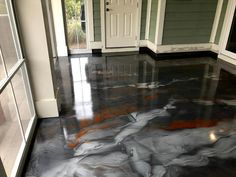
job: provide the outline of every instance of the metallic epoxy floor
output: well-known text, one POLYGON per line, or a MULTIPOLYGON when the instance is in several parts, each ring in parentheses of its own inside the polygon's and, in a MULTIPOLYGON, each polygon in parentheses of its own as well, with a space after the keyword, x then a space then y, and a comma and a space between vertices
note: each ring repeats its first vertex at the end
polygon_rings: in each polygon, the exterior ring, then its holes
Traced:
POLYGON ((201 58, 155 61, 147 55, 141 54, 118 54, 99 57, 81 56, 70 58, 63 58, 59 60, 57 73, 62 96, 62 105, 61 118, 47 119, 42 120, 39 127, 30 161, 25 176, 30 177, 137 177, 221 177, 236 177, 236 122, 235 118, 236 104, 236 69, 231 65, 208 58, 201 58))

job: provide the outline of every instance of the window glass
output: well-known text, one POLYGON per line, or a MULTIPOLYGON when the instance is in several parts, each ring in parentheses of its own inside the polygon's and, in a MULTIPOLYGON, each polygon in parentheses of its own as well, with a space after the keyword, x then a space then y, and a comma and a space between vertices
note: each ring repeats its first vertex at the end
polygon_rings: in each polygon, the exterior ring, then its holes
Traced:
MULTIPOLYGON (((5 61, 6 66, 8 71, 16 64, 17 60, 17 56, 15 47, 10 25, 10 23, 8 15, 1 15, 0 13, 0 45, 3 57, 5 61)), ((3 0, 0 0, 0 9, 5 9, 2 7, 6 7, 3 5, 5 5, 3 0)), ((0 10, 0 11, 4 11, 2 10, 0 10)))
POLYGON ((28 127, 29 122, 33 116, 30 110, 30 108, 27 95, 26 92, 24 84, 24 81, 22 76, 22 72, 20 69, 13 78, 11 82, 13 87, 16 99, 17 105, 19 110, 21 121, 24 131, 25 133, 28 127))
POLYGON ((2 61, 1 54, 0 56, 0 86, 1 84, 1 80, 5 77, 5 73, 2 61))
POLYGON ((9 86, 8 85, 0 95, 0 156, 2 160, 3 164, 3 165, 8 176, 11 176, 11 172, 15 162, 18 153, 21 145, 23 142, 23 140, 21 132, 19 123, 17 119, 17 114, 14 103, 14 100, 12 96, 11 90, 9 86))

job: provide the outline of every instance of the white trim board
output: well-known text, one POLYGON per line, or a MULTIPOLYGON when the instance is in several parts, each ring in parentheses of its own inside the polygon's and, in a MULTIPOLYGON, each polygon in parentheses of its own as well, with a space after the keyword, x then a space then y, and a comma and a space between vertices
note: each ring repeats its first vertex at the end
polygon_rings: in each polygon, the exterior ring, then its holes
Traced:
POLYGON ((165 13, 166 7, 166 0, 159 0, 158 3, 156 24, 155 42, 156 45, 161 45, 162 43, 163 34, 164 26, 165 13))
POLYGON ((170 45, 161 45, 156 47, 156 51, 158 51, 155 53, 169 53, 182 52, 186 52, 203 51, 207 51, 211 50, 211 43, 203 43, 201 44, 186 44, 170 45))
POLYGON ((97 42, 90 42, 90 49, 99 49, 103 48, 103 45, 101 41, 97 42))
POLYGON ((235 59, 223 54, 222 54, 218 55, 218 57, 219 59, 227 62, 231 64, 236 65, 236 59, 235 59))
POLYGON ((145 39, 148 40, 149 38, 149 31, 150 25, 151 11, 151 6, 152 0, 148 0, 147 2, 148 4, 147 5, 147 9, 146 22, 145 35, 145 39))
POLYGON ((157 50, 157 46, 153 43, 151 41, 147 41, 147 47, 155 53, 158 53, 156 52, 157 50))
POLYGON ((105 24, 105 0, 100 0, 100 8, 101 22, 101 35, 102 49, 105 49, 106 33, 105 24))
POLYGON ((91 42, 92 41, 94 41, 94 26, 93 11, 93 0, 89 1, 91 0, 87 1, 87 16, 88 32, 88 38, 87 40, 91 42))
POLYGON ((132 47, 130 48, 108 48, 110 49, 106 48, 104 48, 106 49, 102 48, 102 53, 107 53, 122 52, 135 52, 139 51, 139 47, 132 47))
POLYGON ((38 117, 41 118, 55 117, 59 116, 59 113, 57 107, 58 109, 57 104, 57 100, 54 98, 50 99, 42 99, 44 100, 35 101, 35 105, 37 112, 38 117))
POLYGON ((87 54, 92 53, 92 50, 90 49, 72 49, 74 50, 69 50, 69 54, 87 54))
POLYGON ((219 23, 221 13, 223 4, 223 0, 218 0, 217 8, 216 9, 215 16, 213 24, 210 38, 209 42, 212 43, 216 42, 215 41, 215 39, 219 23))
POLYGON ((203 51, 211 51, 212 47, 212 45, 211 43, 193 44, 186 44, 168 45, 156 45, 153 43, 149 41, 147 41, 147 47, 151 50, 156 53, 168 53, 185 52, 203 51))
POLYGON ((137 0, 138 5, 137 14, 137 30, 136 37, 137 35, 136 40, 136 47, 140 46, 139 45, 140 38, 141 26, 141 20, 142 6, 142 0, 137 0))
POLYGON ((219 51, 219 45, 215 44, 212 44, 211 47, 211 51, 217 53, 218 55, 219 51))
POLYGON ((140 40, 139 43, 139 47, 147 47, 147 40, 140 40))

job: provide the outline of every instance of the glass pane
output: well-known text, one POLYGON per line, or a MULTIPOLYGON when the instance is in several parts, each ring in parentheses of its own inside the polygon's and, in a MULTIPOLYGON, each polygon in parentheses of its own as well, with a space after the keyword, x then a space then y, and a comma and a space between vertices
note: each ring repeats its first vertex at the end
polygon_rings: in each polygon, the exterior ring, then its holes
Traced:
POLYGON ((229 37, 227 45, 226 50, 230 51, 234 53, 236 53, 236 12, 235 10, 233 20, 231 28, 229 37))
POLYGON ((5 4, 5 0, 0 0, 0 15, 3 14, 7 14, 7 12, 5 4))
POLYGON ((14 42, 11 30, 9 19, 7 15, 0 15, 0 44, 3 56, 4 59, 6 64, 7 70, 10 70, 14 65, 17 61, 17 57, 16 50, 14 44, 14 42))
POLYGON ((1 81, 5 76, 4 68, 3 65, 1 55, 0 56, 0 84, 1 86, 1 81))
POLYGON ((29 122, 33 116, 30 110, 30 106, 29 105, 27 96, 26 92, 22 75, 22 71, 20 70, 19 70, 12 80, 12 83, 16 99, 18 108, 19 109, 20 115, 21 120, 24 131, 25 132, 26 132, 29 122))
POLYGON ((65 1, 66 9, 67 29, 67 36, 70 50, 77 49, 85 49, 87 48, 86 41, 86 28, 85 9, 84 0, 67 0, 65 1))
POLYGON ((8 176, 10 176, 15 161, 21 145, 23 141, 18 120, 17 119, 17 114, 15 109, 14 102, 12 95, 11 90, 9 86, 7 86, 0 96, 0 156, 3 162, 4 167, 8 176))

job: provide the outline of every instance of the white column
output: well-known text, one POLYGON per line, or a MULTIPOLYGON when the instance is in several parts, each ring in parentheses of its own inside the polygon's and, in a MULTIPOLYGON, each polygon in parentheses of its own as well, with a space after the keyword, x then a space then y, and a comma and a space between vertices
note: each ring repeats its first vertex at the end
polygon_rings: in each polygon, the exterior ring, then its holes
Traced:
POLYGON ((24 50, 24 56, 26 59, 27 66, 29 70, 29 74, 32 87, 33 96, 36 109, 37 117, 53 117, 58 116, 58 107, 57 100, 55 96, 55 91, 53 83, 53 57, 51 54, 49 45, 47 38, 47 26, 45 23, 43 13, 42 4, 41 0, 22 0, 20 1, 15 1, 16 13, 19 23, 19 27, 24 50))
POLYGON ((63 11, 62 0, 51 0, 52 4, 53 17, 54 21, 55 33, 56 37, 57 49, 58 56, 68 56, 68 50, 66 42, 65 26, 63 25, 65 24, 64 20, 63 11))

